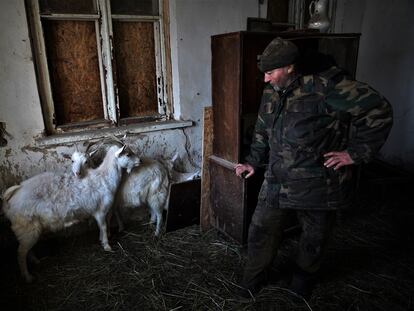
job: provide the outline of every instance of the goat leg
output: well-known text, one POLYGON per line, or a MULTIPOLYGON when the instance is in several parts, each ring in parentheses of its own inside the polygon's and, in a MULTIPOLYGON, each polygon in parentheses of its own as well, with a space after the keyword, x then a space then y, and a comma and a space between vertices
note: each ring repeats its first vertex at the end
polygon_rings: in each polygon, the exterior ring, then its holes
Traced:
POLYGON ((39 231, 34 230, 30 230, 20 234, 15 234, 18 238, 19 242, 18 253, 18 261, 20 270, 23 277, 25 278, 26 282, 30 283, 35 279, 29 272, 27 262, 28 254, 31 249, 37 242, 40 235, 39 231))
POLYGON ((109 244, 108 242, 107 227, 106 221, 104 213, 100 212, 97 212, 94 216, 97 222, 100 232, 100 240, 103 247, 105 251, 112 251, 112 249, 109 244))

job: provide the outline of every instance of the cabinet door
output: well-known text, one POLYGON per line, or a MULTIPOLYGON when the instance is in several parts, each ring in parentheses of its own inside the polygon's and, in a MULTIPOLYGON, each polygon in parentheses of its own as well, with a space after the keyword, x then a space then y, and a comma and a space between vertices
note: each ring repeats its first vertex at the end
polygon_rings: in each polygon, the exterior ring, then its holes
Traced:
POLYGON ((239 159, 240 123, 239 117, 240 115, 240 77, 241 73, 240 64, 241 53, 240 48, 240 33, 235 33, 224 36, 216 36, 212 37, 212 88, 214 137, 213 140, 213 154, 228 161, 237 163, 239 159))
POLYGON ((245 184, 244 180, 236 176, 231 166, 221 164, 210 159, 211 191, 211 207, 213 214, 212 220, 213 226, 228 235, 239 243, 243 244, 247 235, 246 218, 245 184))
POLYGON ((257 202, 258 195, 264 178, 264 171, 260 169, 251 177, 247 179, 243 179, 235 175, 234 168, 234 164, 217 157, 211 155, 209 164, 210 166, 210 174, 211 188, 210 193, 211 197, 212 219, 212 225, 229 236, 239 243, 244 245, 247 241, 248 230, 257 202))

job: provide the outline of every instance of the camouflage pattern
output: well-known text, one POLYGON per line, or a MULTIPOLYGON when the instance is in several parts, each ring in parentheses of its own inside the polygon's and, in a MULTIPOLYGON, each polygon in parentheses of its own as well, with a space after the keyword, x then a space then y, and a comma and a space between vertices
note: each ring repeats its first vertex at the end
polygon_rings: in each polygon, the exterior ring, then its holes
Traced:
POLYGON ((356 164, 369 161, 378 151, 386 140, 392 125, 392 109, 387 100, 366 84, 349 79, 340 69, 333 67, 329 70, 316 75, 298 76, 285 90, 276 92, 270 84, 265 87, 249 155, 246 159, 248 163, 256 167, 263 165, 267 166, 265 177, 269 183, 280 183, 280 192, 272 194, 278 197, 279 208, 312 209, 321 210, 342 208, 350 205, 352 192, 352 166, 347 166, 335 171, 331 168, 325 168, 323 154, 332 151, 347 151, 356 164))
POLYGON ((283 237, 283 233, 290 213, 295 212, 301 226, 302 230, 297 249, 292 259, 299 268, 308 273, 314 273, 318 271, 320 267, 322 256, 326 248, 329 236, 332 231, 335 220, 336 211, 319 211, 297 210, 282 209, 278 208, 277 198, 270 193, 278 193, 281 184, 273 183, 269 183, 265 179, 258 198, 258 203, 249 227, 248 242, 248 253, 243 275, 242 286, 246 288, 254 288, 256 284, 265 283, 269 273, 268 269, 276 256, 283 237))

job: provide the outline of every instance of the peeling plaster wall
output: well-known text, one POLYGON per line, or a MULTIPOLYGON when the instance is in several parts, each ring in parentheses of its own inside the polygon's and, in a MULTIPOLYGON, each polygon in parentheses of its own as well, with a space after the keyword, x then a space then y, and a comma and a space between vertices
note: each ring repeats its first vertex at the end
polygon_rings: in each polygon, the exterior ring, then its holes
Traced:
MULTIPOLYGON (((134 148, 140 155, 169 158, 178 152, 183 169, 190 170, 201 167, 202 113, 203 107, 211 105, 211 66, 210 35, 246 29, 247 17, 266 16, 267 0, 260 7, 257 0, 170 0, 171 40, 173 76, 174 118, 194 121, 195 125, 185 129, 167 130, 142 134, 127 138, 134 148)), ((10 186, 38 173, 48 170, 69 171, 70 161, 63 158, 62 153, 70 154, 78 148, 83 149, 82 142, 48 147, 39 146, 35 139, 43 135, 44 127, 31 50, 24 0, 9 1, 0 0, 0 81, 0 121, 5 125, 7 145, 0 147, 0 193, 10 186)))
POLYGON ((34 163, 41 162, 45 155, 44 153, 33 152, 23 147, 35 144, 33 138, 41 134, 43 129, 42 117, 33 64, 25 10, 23 1, 1 1, 0 20, 0 26, 2 30, 0 34, 0 92, 1 96, 0 113, 0 121, 4 122, 6 131, 10 136, 6 137, 8 144, 0 149, 0 188, 4 191, 4 187, 14 183, 24 176, 26 171, 36 171, 34 163))
POLYGON ((357 79, 366 82, 379 91, 391 102, 394 112, 394 124, 390 136, 380 153, 387 161, 414 171, 414 128, 412 121, 414 117, 414 25, 412 18, 414 11, 414 1, 408 0, 391 1, 387 0, 348 0, 337 2, 337 8, 335 26, 335 32, 361 32, 361 36, 358 62, 357 79))

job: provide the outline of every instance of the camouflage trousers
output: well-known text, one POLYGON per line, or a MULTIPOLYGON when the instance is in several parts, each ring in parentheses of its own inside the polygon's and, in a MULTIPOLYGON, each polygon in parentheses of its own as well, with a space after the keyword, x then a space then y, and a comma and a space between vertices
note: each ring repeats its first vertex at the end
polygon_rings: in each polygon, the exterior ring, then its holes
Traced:
POLYGON ((244 271, 242 285, 246 287, 250 287, 255 285, 255 283, 263 282, 267 276, 267 272, 276 256, 279 247, 283 238, 283 232, 286 227, 286 222, 292 217, 291 213, 295 213, 302 230, 294 259, 296 263, 297 267, 308 273, 314 273, 319 270, 321 259, 334 224, 335 220, 335 211, 313 210, 280 209, 278 205, 278 195, 280 188, 280 184, 268 184, 266 180, 263 184, 260 192, 256 209, 253 215, 249 229, 248 240, 248 253, 246 265, 244 271))

